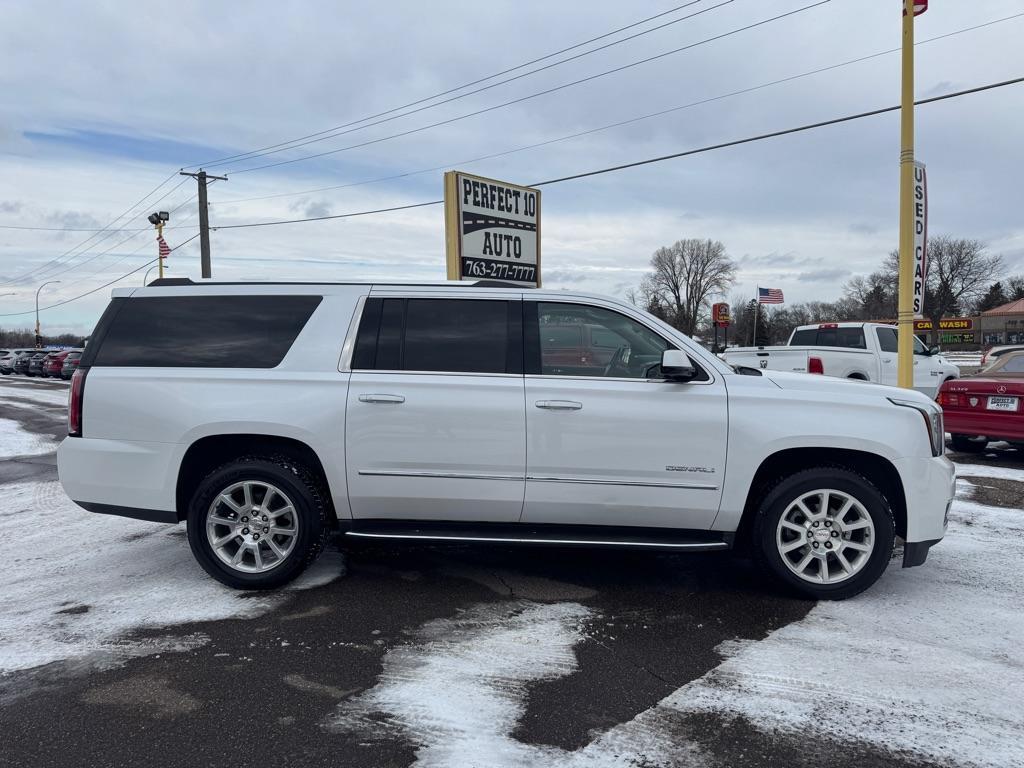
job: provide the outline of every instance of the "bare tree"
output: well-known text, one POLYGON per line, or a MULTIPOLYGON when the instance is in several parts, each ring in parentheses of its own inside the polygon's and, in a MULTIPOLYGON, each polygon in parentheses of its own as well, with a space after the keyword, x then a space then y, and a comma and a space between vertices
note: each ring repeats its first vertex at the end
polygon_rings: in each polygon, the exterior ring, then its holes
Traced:
POLYGON ((933 322, 933 327, 938 329, 941 317, 954 315, 971 307, 983 297, 992 278, 1001 275, 1004 268, 1002 256, 986 254, 984 243, 977 240, 960 239, 946 236, 928 238, 928 290, 925 300, 925 313, 933 322))
POLYGON ((724 245, 719 241, 692 239, 679 240, 670 247, 657 249, 651 259, 652 270, 641 283, 639 296, 644 303, 651 304, 663 310, 665 319, 687 334, 693 335, 707 310, 711 295, 725 292, 735 281, 736 265, 728 256, 724 245))

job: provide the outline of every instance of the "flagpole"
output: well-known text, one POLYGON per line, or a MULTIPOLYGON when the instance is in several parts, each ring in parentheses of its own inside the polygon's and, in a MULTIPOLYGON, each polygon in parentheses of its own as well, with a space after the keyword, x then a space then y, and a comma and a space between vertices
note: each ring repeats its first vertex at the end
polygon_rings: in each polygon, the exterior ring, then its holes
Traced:
POLYGON ((755 315, 752 334, 752 342, 751 346, 756 346, 756 334, 759 310, 760 303, 759 286, 755 286, 755 315))
POLYGON ((158 238, 157 237, 158 245, 159 280, 164 278, 164 257, 159 251, 159 244, 162 237, 162 232, 164 224, 162 221, 157 224, 158 238))

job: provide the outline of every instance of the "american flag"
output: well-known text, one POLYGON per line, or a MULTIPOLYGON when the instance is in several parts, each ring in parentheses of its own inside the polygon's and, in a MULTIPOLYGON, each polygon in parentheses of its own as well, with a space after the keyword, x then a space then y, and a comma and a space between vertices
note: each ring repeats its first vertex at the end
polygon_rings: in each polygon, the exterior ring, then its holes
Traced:
MULTIPOLYGON (((913 0, 913 14, 915 17, 924 13, 928 8, 928 0, 913 0)), ((904 3, 903 12, 904 17, 906 14, 906 6, 904 3)))
POLYGON ((158 243, 159 258, 163 259, 169 256, 171 249, 166 242, 161 234, 157 239, 158 243))
POLYGON ((766 288, 758 288, 758 303, 763 304, 780 304, 784 303, 783 291, 780 289, 766 288))

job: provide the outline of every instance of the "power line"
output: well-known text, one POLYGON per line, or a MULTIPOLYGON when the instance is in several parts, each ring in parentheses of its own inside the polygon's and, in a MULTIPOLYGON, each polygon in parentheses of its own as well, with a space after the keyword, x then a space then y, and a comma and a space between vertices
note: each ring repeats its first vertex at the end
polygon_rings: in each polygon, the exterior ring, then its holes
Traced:
MULTIPOLYGON (((861 119, 899 110, 900 105, 891 106, 739 139, 633 162, 533 183, 528 186, 544 186, 607 173, 749 143, 861 119)), ((441 204, 444 200, 432 200, 418 203, 359 212, 295 219, 219 226, 214 229, 235 229, 340 219, 409 209, 441 204)), ((915 105, 925 105, 1024 82, 1024 77, 1011 79, 915 101, 915 105)))
MULTIPOLYGON (((138 237, 144 232, 149 231, 153 231, 151 227, 146 229, 134 230, 134 233, 104 250, 96 253, 74 264, 66 264, 63 269, 60 269, 54 272, 45 271, 50 273, 45 275, 40 274, 36 275, 37 279, 44 276, 49 279, 73 270, 78 269, 90 262, 109 253, 124 244, 138 237)), ((169 213, 174 213, 196 198, 196 194, 194 194, 172 209, 169 213)), ((82 251, 77 256, 85 255, 86 251, 82 251)))
MULTIPOLYGON (((574 139, 732 97, 749 93, 898 52, 902 49, 897 47, 781 78, 775 80, 710 97, 570 134, 474 158, 447 163, 432 167, 337 185, 245 198, 218 199, 217 204, 231 204, 297 196, 348 188, 394 180, 471 164, 574 139)), ((986 27, 1024 16, 1022 12, 918 41, 914 45, 922 45, 986 27)))
MULTIPOLYGON (((900 106, 896 105, 777 131, 634 162, 581 173, 535 183, 530 186, 545 186, 664 161, 724 148, 763 140, 874 116, 898 110, 900 106)), ((246 224, 221 226, 213 229, 234 229, 336 219, 411 209, 441 204, 444 200, 434 200, 408 205, 335 215, 283 221, 259 222, 246 224)), ((1024 82, 1024 76, 916 101, 915 105, 929 104, 1024 82)), ((141 266, 93 290, 41 309, 52 309, 82 298, 122 280, 155 263, 158 259, 153 259, 141 266)), ((24 312, 0 314, 0 318, 32 314, 32 310, 24 312)), ((176 250, 197 237, 198 233, 171 250, 176 250)))
MULTIPOLYGON (((56 308, 93 294, 118 282, 157 262, 160 259, 157 257, 115 279, 79 295, 45 307, 41 307, 38 311, 43 311, 56 308)), ((0 317, 8 317, 29 315, 33 314, 35 310, 21 312, 0 314, 0 317)), ((171 249, 171 253, 182 247, 199 236, 197 232, 195 235, 171 249)))
POLYGON ((332 131, 326 131, 317 137, 304 140, 296 139, 284 146, 266 151, 253 151, 245 159, 251 159, 275 154, 362 130, 396 120, 450 103, 530 76, 609 48, 728 5, 735 0, 724 0, 715 5, 624 38, 505 79, 429 104, 353 127, 340 126, 332 131))
MULTIPOLYGON (((149 192, 120 214, 109 222, 107 226, 98 232, 91 235, 83 241, 49 261, 32 269, 20 276, 7 279, 8 285, 22 282, 29 277, 37 275, 51 265, 55 265, 67 257, 74 258, 74 253, 95 239, 100 232, 108 231, 107 235, 100 237, 98 242, 104 241, 118 232, 123 228, 109 230, 115 223, 130 213, 171 180, 177 176, 176 171, 161 182, 149 192)), ((151 204, 155 205, 174 192, 184 181, 184 180, 151 204)))
MULTIPOLYGON (((374 119, 448 95, 540 62, 660 18, 696 4, 704 0, 692 0, 683 4, 600 35, 492 74, 426 97, 334 127, 286 141, 238 154, 224 157, 186 167, 212 167, 228 161, 245 158, 274 149, 323 135, 374 119)), ((654 29, 659 29, 668 25, 662 25, 654 29)))
POLYGON ((830 0, 817 0, 819 1, 794 10, 741 27, 668 51, 524 96, 457 116, 390 135, 335 149, 272 163, 235 170, 228 172, 236 175, 276 167, 326 156, 399 138, 487 113, 559 91, 657 60, 767 24, 807 11, 830 2, 830 0))

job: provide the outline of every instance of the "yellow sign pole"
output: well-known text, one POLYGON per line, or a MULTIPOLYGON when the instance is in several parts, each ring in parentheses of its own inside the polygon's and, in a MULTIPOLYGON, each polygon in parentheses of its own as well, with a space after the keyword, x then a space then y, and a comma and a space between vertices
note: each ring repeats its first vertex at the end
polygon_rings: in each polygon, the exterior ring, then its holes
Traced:
POLYGON ((905 388, 913 388, 913 320, 914 241, 913 222, 914 97, 914 0, 904 0, 904 13, 902 19, 902 60, 901 137, 899 204, 899 280, 898 303, 898 386, 905 388))
MULTIPOLYGON (((160 280, 164 278, 164 258, 159 252, 159 243, 158 246, 158 260, 159 268, 158 272, 160 280)), ((162 232, 164 225, 162 221, 157 224, 158 240, 162 237, 162 232)))

